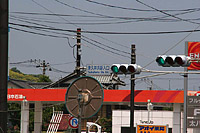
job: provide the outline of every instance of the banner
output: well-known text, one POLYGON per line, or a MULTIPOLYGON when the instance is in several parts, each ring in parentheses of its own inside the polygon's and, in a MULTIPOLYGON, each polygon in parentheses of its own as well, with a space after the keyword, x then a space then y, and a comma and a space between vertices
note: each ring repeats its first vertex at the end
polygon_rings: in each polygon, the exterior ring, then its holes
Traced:
POLYGON ((168 133, 168 125, 137 125, 136 129, 137 133, 168 133))
MULTIPOLYGON (((192 57, 190 58, 195 58, 200 59, 200 42, 188 42, 188 56, 192 57)), ((199 63, 197 62, 192 62, 191 65, 186 69, 191 70, 200 70, 200 61, 199 63)))

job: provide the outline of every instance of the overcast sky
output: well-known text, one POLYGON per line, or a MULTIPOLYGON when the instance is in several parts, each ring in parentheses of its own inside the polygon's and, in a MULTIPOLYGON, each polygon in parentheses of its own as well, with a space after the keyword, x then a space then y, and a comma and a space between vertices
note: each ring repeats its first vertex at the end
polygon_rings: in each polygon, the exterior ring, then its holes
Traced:
MULTIPOLYGON (((35 67, 36 63, 18 63, 19 62, 27 61, 31 59, 44 60, 53 68, 56 68, 51 72, 47 71, 47 75, 54 81, 69 74, 67 73, 62 73, 55 70, 60 70, 66 72, 72 72, 75 67, 75 59, 73 53, 76 53, 76 48, 70 48, 76 44, 76 33, 66 31, 68 30, 75 30, 80 27, 84 31, 120 33, 121 34, 106 34, 82 33, 82 66, 89 64, 102 64, 125 63, 130 63, 130 51, 131 44, 136 44, 136 63, 147 69, 158 70, 183 71, 183 68, 163 68, 157 65, 155 61, 156 56, 163 54, 184 54, 186 41, 200 41, 199 37, 200 32, 190 32, 167 34, 154 34, 160 32, 171 32, 193 30, 195 29, 200 30, 200 1, 198 0, 167 0, 143 0, 139 1, 127 0, 80 0, 10 0, 9 7, 10 14, 9 15, 10 28, 9 41, 9 59, 10 63, 17 63, 17 65, 10 65, 11 68, 16 66, 21 72, 28 74, 39 74, 43 73, 40 69, 35 67), (122 34, 124 33, 135 33, 133 34, 122 34), (144 34, 134 34, 136 33, 146 33, 144 34)), ((150 80, 154 83, 153 89, 183 89, 183 76, 172 74, 174 75, 160 76, 149 78, 145 84, 144 80, 136 80, 136 89, 148 89, 150 80)), ((200 85, 199 79, 200 75, 189 75, 189 89, 198 90, 200 85)), ((129 84, 129 76, 121 76, 121 79, 125 79, 126 83, 129 84)), ((142 73, 136 77, 150 74, 142 73)), ((130 89, 129 85, 122 89, 130 89)))

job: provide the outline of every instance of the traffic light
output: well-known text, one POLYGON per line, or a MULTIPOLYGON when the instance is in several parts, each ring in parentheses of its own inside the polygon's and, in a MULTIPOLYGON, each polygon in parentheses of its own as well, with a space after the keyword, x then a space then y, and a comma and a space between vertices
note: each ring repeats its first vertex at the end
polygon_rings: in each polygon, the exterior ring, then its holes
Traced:
POLYGON ((134 64, 113 64, 111 67, 112 72, 118 74, 140 74, 142 68, 138 65, 134 64))
POLYGON ((156 62, 157 62, 159 66, 168 67, 172 67, 170 66, 175 67, 181 67, 179 66, 183 67, 187 67, 190 66, 191 62, 191 58, 189 56, 181 55, 160 55, 156 58, 156 62))

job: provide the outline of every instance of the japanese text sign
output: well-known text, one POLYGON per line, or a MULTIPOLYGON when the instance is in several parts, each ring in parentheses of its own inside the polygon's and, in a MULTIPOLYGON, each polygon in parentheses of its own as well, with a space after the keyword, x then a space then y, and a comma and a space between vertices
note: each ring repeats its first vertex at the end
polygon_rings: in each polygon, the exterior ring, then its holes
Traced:
POLYGON ((87 65, 86 67, 86 71, 87 75, 110 75, 110 65, 87 65))
POLYGON ((168 126, 166 125, 137 125, 137 130, 136 128, 137 132, 138 133, 168 133, 168 126))
POLYGON ((187 127, 190 128, 200 128, 200 119, 187 119, 187 127))
POLYGON ((188 106, 195 105, 195 106, 199 106, 200 104, 200 96, 188 96, 187 101, 188 106))

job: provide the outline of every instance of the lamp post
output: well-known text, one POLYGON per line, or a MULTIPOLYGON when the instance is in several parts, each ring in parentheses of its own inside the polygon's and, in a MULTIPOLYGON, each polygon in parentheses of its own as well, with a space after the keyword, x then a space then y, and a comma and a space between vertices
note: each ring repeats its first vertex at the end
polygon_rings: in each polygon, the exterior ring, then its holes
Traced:
POLYGON ((153 104, 152 104, 150 99, 147 100, 148 103, 147 104, 148 116, 148 124, 150 124, 150 111, 153 110, 153 104))

